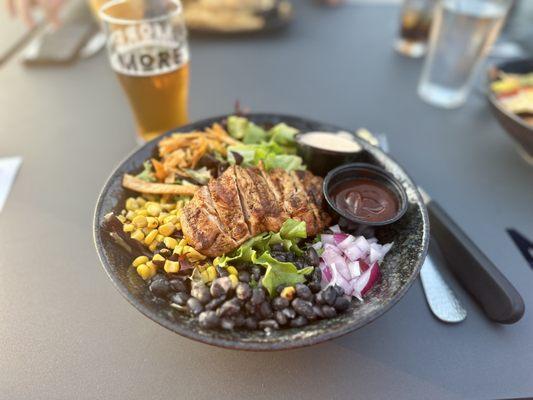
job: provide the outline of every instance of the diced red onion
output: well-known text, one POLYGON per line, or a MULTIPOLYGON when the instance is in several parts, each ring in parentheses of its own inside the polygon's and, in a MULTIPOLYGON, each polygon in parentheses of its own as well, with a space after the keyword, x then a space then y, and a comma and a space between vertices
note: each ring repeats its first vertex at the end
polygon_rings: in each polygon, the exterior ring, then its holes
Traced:
POLYGON ((330 230, 335 233, 341 233, 341 230, 338 224, 330 227, 329 228, 330 230))
POLYGON ((347 239, 353 238, 353 236, 343 233, 336 233, 333 235, 335 244, 338 245, 342 242, 347 239))
POLYGON ((332 234, 321 234, 320 239, 322 243, 327 244, 325 243, 331 244, 335 244, 334 237, 334 235, 332 234))
POLYGON ((372 288, 380 276, 380 272, 379 268, 378 263, 375 263, 368 269, 357 279, 353 288, 353 292, 354 296, 361 300, 366 293, 372 288))
POLYGON ((354 279, 360 276, 361 275, 361 271, 360 264, 358 261, 350 261, 348 264, 348 268, 350 272, 351 279, 354 279))

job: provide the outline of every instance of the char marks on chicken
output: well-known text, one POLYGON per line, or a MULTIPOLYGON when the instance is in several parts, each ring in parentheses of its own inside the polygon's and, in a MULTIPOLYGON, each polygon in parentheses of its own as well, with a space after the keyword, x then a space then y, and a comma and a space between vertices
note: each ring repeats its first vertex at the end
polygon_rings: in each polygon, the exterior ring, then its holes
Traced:
POLYGON ((306 171, 288 172, 282 169, 274 169, 268 172, 258 168, 246 168, 232 165, 219 178, 211 180, 208 185, 199 189, 192 199, 184 208, 181 217, 181 223, 185 239, 190 245, 203 254, 214 257, 230 252, 248 239, 260 233, 270 231, 277 232, 288 218, 305 221, 308 236, 314 236, 325 228, 330 223, 330 217, 323 208, 322 179, 306 171))

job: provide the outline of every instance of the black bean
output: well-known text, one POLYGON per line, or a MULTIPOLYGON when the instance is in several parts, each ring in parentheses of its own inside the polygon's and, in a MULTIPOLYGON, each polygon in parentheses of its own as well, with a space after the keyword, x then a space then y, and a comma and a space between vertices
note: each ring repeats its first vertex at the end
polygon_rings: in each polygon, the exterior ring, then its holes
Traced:
POLYGON ((255 317, 251 316, 250 316, 245 319, 245 325, 248 329, 253 330, 255 330, 257 327, 258 323, 255 317))
POLYGON ((266 301, 262 303, 261 304, 259 308, 260 315, 262 316, 262 319, 268 319, 272 318, 273 314, 272 308, 270 304, 266 301))
POLYGON ((252 304, 251 301, 249 301, 245 303, 244 308, 245 312, 249 315, 254 315, 255 313, 256 308, 255 305, 252 304))
POLYGON ((321 283, 322 279, 322 271, 319 269, 321 268, 315 268, 312 275, 312 281, 314 282, 321 283))
POLYGON ((178 278, 175 278, 169 281, 171 289, 177 292, 186 292, 187 290, 186 284, 182 280, 178 278))
POLYGON ((276 310, 280 310, 289 306, 289 302, 286 298, 280 297, 278 296, 272 300, 272 307, 276 310))
POLYGON ((320 283, 313 281, 309 283, 308 286, 312 293, 317 293, 321 290, 321 286, 320 283))
POLYGON ((206 328, 214 328, 218 326, 220 322, 219 318, 214 311, 204 311, 199 314, 199 323, 201 327, 206 328))
POLYGON ((229 273, 225 268, 218 266, 216 268, 218 276, 220 277, 224 277, 229 275, 229 273))
POLYGON ((267 319, 259 322, 259 327, 263 328, 278 329, 279 329, 279 325, 277 321, 273 319, 267 319))
POLYGON ((164 267, 165 261, 161 260, 152 260, 153 264, 157 267, 159 268, 163 268, 164 267))
POLYGON ((218 308, 226 299, 225 295, 221 297, 215 298, 213 299, 205 305, 205 309, 208 310, 214 310, 218 308))
POLYGON ((241 282, 249 283, 250 279, 250 275, 248 271, 239 271, 238 277, 241 282))
POLYGON ((287 262, 293 262, 293 263, 297 261, 297 255, 291 252, 286 252, 285 254, 285 258, 287 262))
POLYGON ((257 282, 260 280, 261 276, 261 267, 254 265, 251 269, 252 275, 255 281, 257 282))
POLYGON ((339 286, 335 285, 334 288, 337 294, 337 296, 344 296, 345 292, 344 293, 344 289, 343 289, 339 286))
POLYGON ((165 258, 167 258, 171 256, 172 255, 172 251, 166 248, 164 248, 160 250, 159 254, 165 258))
POLYGON ((323 297, 326 303, 331 306, 334 304, 337 297, 337 293, 335 289, 331 286, 329 287, 323 291, 323 297))
POLYGON ((326 301, 324 297, 324 291, 320 291, 315 294, 315 303, 321 305, 326 303, 326 301))
POLYGON ((261 288, 254 288, 252 294, 251 303, 254 305, 258 305, 263 302, 264 302, 266 298, 264 290, 261 288))
POLYGON ((233 318, 234 324, 235 322, 235 327, 240 327, 244 326, 245 322, 245 316, 240 313, 236 315, 233 318))
POLYGON ((319 263, 319 258, 318 254, 314 248, 310 247, 311 248, 307 249, 304 256, 306 263, 312 266, 318 267, 319 263))
POLYGON ((231 288, 232 284, 232 283, 229 277, 222 277, 216 279, 212 282, 210 292, 211 296, 215 297, 219 297, 227 294, 231 288))
POLYGON ((294 309, 292 308, 286 308, 282 310, 282 312, 288 319, 292 319, 296 317, 296 313, 294 309))
POLYGON ((285 250, 283 245, 280 243, 276 244, 275 243, 272 247, 271 245, 271 251, 278 252, 283 252, 285 250))
POLYGON ((293 300, 291 304, 294 309, 298 314, 306 317, 307 318, 313 318, 314 314, 313 310, 312 303, 299 298, 297 298, 293 300))
POLYGON ((149 286, 149 290, 157 297, 162 298, 164 298, 170 293, 171 289, 168 279, 165 278, 167 277, 164 277, 153 280, 152 281, 149 286))
POLYGON ((220 325, 222 329, 229 330, 233 330, 235 326, 235 322, 233 320, 225 318, 222 318, 220 321, 220 325))
POLYGON ((196 315, 200 314, 203 310, 203 308, 202 304, 199 300, 194 297, 190 297, 187 301, 187 306, 189 310, 189 311, 192 315, 196 315))
POLYGON ((335 302, 334 305, 335 310, 339 312, 343 312, 347 310, 350 306, 351 303, 350 302, 346 297, 338 297, 335 302))
POLYGON ((277 260, 283 262, 284 262, 288 261, 288 253, 287 253, 284 251, 271 251, 271 256, 277 260))
POLYGON ((332 317, 336 316, 336 310, 332 307, 328 305, 323 305, 322 308, 322 312, 325 318, 332 318, 332 317))
POLYGON ((183 292, 179 292, 174 294, 173 294, 170 299, 171 303, 178 304, 176 305, 182 306, 186 305, 187 301, 188 300, 190 296, 187 293, 183 292))
POLYGON ((302 269, 306 267, 306 263, 302 260, 296 260, 294 263, 294 264, 298 270, 302 269))
POLYGON ((288 322, 288 317, 281 311, 276 311, 274 315, 276 320, 277 321, 279 325, 286 325, 288 322))
POLYGON ((285 285, 281 284, 277 286, 276 289, 277 294, 281 294, 282 291, 285 287, 285 285))
POLYGON ((240 303, 238 299, 237 298, 233 298, 231 299, 226 301, 218 308, 216 312, 219 317, 236 315, 240 310, 240 303))
POLYGON ((322 310, 320 306, 315 304, 314 306, 313 304, 313 311, 314 313, 317 318, 323 318, 324 316, 322 310))
POLYGON ((301 316, 297 316, 297 317, 291 320, 290 325, 292 327, 301 327, 307 324, 308 322, 308 321, 305 317, 301 316))
POLYGON ((300 283, 299 283, 295 285, 296 293, 299 298, 309 301, 313 298, 313 295, 309 287, 304 284, 300 283))
POLYGON ((196 298, 197 299, 203 304, 204 304, 208 303, 211 299, 211 297, 209 288, 205 285, 201 284, 197 285, 195 285, 191 290, 191 296, 196 298))
POLYGON ((239 283, 236 288, 236 297, 241 300, 246 300, 251 297, 252 293, 252 291, 248 283, 239 283))
POLYGON ((179 256, 180 258, 179 254, 174 253, 172 254, 167 258, 171 261, 178 261, 180 260, 179 256))

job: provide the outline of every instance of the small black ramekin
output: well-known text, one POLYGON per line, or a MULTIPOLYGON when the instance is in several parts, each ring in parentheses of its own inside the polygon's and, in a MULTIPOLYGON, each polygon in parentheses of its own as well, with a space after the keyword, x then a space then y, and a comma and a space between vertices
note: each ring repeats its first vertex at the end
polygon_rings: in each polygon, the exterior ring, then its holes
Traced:
POLYGON ((344 218, 349 221, 362 225, 369 226, 381 226, 390 224, 400 219, 406 213, 408 206, 407 194, 399 181, 383 169, 375 165, 364 163, 352 163, 337 167, 329 172, 324 179, 323 188, 323 192, 329 208, 329 212, 344 218), (345 212, 337 207, 330 193, 334 186, 345 180, 360 178, 372 180, 384 185, 394 193, 398 202, 398 211, 394 217, 384 221, 372 222, 357 218, 350 214, 345 212))
MULTIPOLYGON (((356 161, 362 151, 362 146, 360 150, 352 152, 341 152, 323 149, 303 143, 299 139, 308 132, 306 132, 297 134, 295 138, 297 146, 298 155, 302 158, 309 171, 316 175, 324 177, 331 170, 337 166, 356 161)), ((331 134, 336 132, 327 132, 331 134)), ((355 139, 354 143, 358 143, 355 139)))

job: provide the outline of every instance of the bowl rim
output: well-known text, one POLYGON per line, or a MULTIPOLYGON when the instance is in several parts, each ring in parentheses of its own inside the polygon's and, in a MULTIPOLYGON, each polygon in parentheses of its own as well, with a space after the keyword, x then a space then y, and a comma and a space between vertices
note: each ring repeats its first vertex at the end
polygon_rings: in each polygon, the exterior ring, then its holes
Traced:
MULTIPOLYGON (((306 134, 318 132, 319 131, 309 131, 307 132, 300 132, 295 135, 295 139, 297 146, 304 148, 308 148, 314 151, 320 153, 324 153, 333 156, 341 157, 341 158, 355 155, 359 153, 363 150, 363 147, 361 146, 360 139, 355 136, 353 138, 354 143, 358 144, 360 148, 355 151, 338 151, 327 149, 325 149, 308 144, 309 143, 304 143, 299 139, 306 134)), ((335 132, 319 132, 322 133, 328 133, 335 134, 335 132)))
POLYGON ((514 122, 527 130, 531 135, 533 132, 533 126, 527 123, 520 117, 516 114, 511 112, 503 107, 503 106, 496 96, 494 92, 490 89, 490 84, 495 81, 495 79, 491 79, 490 74, 492 68, 495 68, 503 71, 503 70, 511 64, 527 62, 533 63, 533 58, 521 58, 513 60, 502 62, 494 65, 488 68, 487 73, 487 97, 489 101, 496 109, 514 122))
POLYGON ((383 226, 391 224, 399 220, 406 212, 408 207, 407 196, 405 190, 399 181, 387 171, 384 169, 372 164, 359 162, 355 162, 342 165, 330 170, 324 179, 323 192, 325 198, 330 207, 341 216, 353 222, 367 226, 383 226), (347 169, 360 170, 366 170, 374 172, 381 175, 392 182, 397 192, 397 196, 400 204, 397 212, 393 217, 383 221, 372 222, 361 219, 349 214, 338 208, 329 193, 330 183, 334 176, 340 172, 347 169))
MULTIPOLYGON (((265 342, 247 342, 231 340, 219 337, 208 337, 190 329, 178 323, 173 323, 168 319, 156 314, 144 304, 138 300, 113 272, 111 264, 105 254, 103 245, 99 234, 101 229, 99 217, 104 215, 103 211, 104 198, 113 182, 114 177, 125 163, 138 152, 142 151, 158 140, 173 133, 184 132, 198 126, 206 126, 225 119, 232 114, 223 114, 215 117, 205 118, 171 130, 147 142, 143 145, 134 149, 118 163, 106 180, 98 196, 93 216, 93 241, 102 267, 116 289, 128 302, 145 316, 169 330, 189 339, 214 346, 237 350, 258 351, 274 351, 301 348, 324 342, 343 336, 360 328, 372 322, 389 310, 400 301, 415 282, 426 256, 428 248, 430 231, 429 220, 426 207, 421 195, 412 179, 393 157, 370 145, 362 142, 363 149, 384 156, 392 161, 403 174, 409 184, 413 186, 417 205, 422 217, 422 245, 419 251, 420 256, 415 264, 410 278, 394 296, 390 297, 386 304, 370 312, 355 323, 348 323, 335 330, 329 330, 319 335, 303 337, 293 341, 265 342)), ((277 119, 283 121, 303 121, 309 124, 336 126, 336 125, 318 121, 309 118, 279 113, 251 113, 246 116, 251 119, 277 119)))

